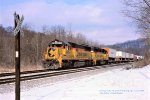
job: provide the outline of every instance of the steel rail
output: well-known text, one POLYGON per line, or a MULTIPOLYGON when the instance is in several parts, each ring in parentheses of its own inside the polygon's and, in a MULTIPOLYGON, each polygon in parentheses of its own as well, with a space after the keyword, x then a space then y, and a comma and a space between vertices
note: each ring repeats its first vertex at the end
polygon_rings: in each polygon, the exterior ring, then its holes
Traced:
MULTIPOLYGON (((38 70, 37 72, 35 71, 31 71, 21 72, 27 76, 25 76, 21 75, 21 79, 20 80, 22 81, 36 79, 49 77, 61 75, 72 73, 80 72, 85 71, 94 70, 99 69, 105 67, 103 68, 108 67, 110 67, 123 65, 130 64, 128 63, 123 63, 119 64, 107 65, 98 66, 88 67, 74 68, 75 69, 60 70, 56 71, 52 72, 54 71, 45 70, 38 70), (34 74, 32 73, 37 73, 39 74, 31 75, 29 74, 34 74), (49 71, 49 73, 42 73, 44 72, 48 72, 49 71)), ((0 79, 0 86, 2 84, 11 83, 15 82, 15 77, 11 78, 8 78, 0 79)), ((15 75, 13 74, 8 74, 11 75, 15 75)))

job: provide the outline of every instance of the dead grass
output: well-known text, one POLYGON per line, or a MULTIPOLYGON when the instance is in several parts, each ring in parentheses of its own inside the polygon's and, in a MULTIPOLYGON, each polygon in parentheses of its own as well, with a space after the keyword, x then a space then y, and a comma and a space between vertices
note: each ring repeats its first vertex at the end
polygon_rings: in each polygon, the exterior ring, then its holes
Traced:
POLYGON ((0 73, 6 73, 15 72, 15 71, 14 67, 2 66, 0 66, 0 73))
POLYGON ((40 65, 30 65, 26 66, 22 66, 21 68, 21 72, 24 71, 29 71, 36 70, 40 70, 45 69, 40 65))
MULTIPOLYGON (((21 66, 21 72, 26 71, 38 70, 42 70, 44 68, 40 65, 29 65, 25 66, 21 66)), ((15 66, 9 67, 11 66, 7 67, 9 66, 0 66, 0 74, 3 73, 8 73, 15 72, 15 66)))
POLYGON ((138 61, 133 64, 133 68, 141 68, 149 64, 150 64, 150 61, 148 60, 140 60, 142 61, 138 61))

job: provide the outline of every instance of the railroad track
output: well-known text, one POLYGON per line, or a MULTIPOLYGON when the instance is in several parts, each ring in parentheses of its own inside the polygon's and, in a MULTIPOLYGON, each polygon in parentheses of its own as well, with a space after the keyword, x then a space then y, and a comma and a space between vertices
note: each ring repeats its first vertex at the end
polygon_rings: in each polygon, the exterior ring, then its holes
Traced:
MULTIPOLYGON (((101 66, 85 67, 75 68, 71 69, 55 70, 52 71, 47 69, 46 70, 42 70, 30 71, 21 72, 21 75, 20 80, 23 81, 29 80, 42 78, 55 76, 62 75, 66 74, 79 72, 92 70, 99 69, 103 67, 111 67, 116 66, 125 65, 128 63, 122 63, 120 64, 103 65, 101 66)), ((15 73, 2 73, 4 74, 0 74, 0 85, 2 84, 11 83, 15 82, 15 73)))

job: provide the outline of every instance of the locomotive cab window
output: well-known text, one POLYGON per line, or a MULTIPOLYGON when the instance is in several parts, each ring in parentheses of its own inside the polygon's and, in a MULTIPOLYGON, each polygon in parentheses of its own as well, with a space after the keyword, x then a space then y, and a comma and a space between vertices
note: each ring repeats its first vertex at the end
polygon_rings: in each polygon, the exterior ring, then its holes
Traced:
POLYGON ((64 45, 60 44, 52 44, 49 46, 54 47, 62 47, 64 45))
POLYGON ((49 44, 49 45, 53 47, 62 47, 63 45, 63 43, 59 41, 54 41, 49 44))
POLYGON ((69 46, 65 46, 66 50, 70 50, 70 47, 69 46))
POLYGON ((105 54, 107 54, 107 51, 103 49, 101 49, 101 52, 105 54))

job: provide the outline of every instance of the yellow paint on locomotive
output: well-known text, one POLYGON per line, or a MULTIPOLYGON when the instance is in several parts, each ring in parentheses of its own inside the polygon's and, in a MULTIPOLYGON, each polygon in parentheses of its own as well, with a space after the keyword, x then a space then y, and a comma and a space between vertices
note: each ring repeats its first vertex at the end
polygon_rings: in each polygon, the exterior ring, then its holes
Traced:
POLYGON ((99 60, 108 60, 108 56, 107 52, 106 54, 100 52, 88 51, 85 50, 81 48, 76 48, 65 46, 65 47, 63 46, 61 47, 48 47, 46 51, 45 53, 44 51, 44 60, 54 60, 58 61, 58 62, 61 68, 62 66, 63 60, 89 60, 93 61, 93 64, 96 65, 96 62, 99 60), (54 49, 49 49, 52 48, 54 49))
POLYGON ((76 48, 72 48, 71 51, 73 58, 75 59, 77 56, 76 48))
POLYGON ((96 57, 96 53, 93 51, 91 51, 92 58, 94 66, 95 64, 96 66, 96 61, 97 61, 96 57))

